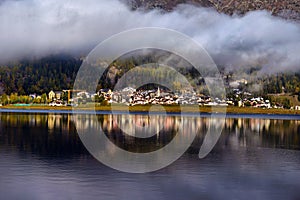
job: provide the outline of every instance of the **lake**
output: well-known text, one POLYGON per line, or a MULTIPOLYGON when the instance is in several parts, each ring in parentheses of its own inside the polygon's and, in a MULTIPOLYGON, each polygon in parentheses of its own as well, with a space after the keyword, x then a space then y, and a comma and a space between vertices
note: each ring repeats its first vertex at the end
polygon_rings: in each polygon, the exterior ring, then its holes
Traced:
POLYGON ((294 199, 300 199, 300 116, 239 115, 229 115, 225 121, 225 125, 220 138, 210 154, 203 159, 198 158, 199 149, 204 140, 208 128, 209 116, 198 117, 194 116, 164 116, 155 115, 151 117, 139 113, 128 115, 123 114, 115 115, 98 113, 97 119, 107 138, 117 146, 127 151, 138 153, 152 152, 170 143, 177 133, 176 124, 185 123, 185 132, 195 132, 196 136, 189 148, 177 161, 167 167, 154 172, 142 174, 133 174, 121 172, 110 168, 97 161, 86 149, 80 139, 77 130, 88 128, 93 125, 86 114, 82 114, 85 120, 74 122, 71 113, 19 113, 1 112, 0 118, 0 199, 102 199, 106 200, 125 199, 147 199, 151 200, 174 199, 294 199), (142 130, 132 124, 136 124, 141 127, 148 126, 147 130, 155 131, 159 129, 159 134, 142 139, 123 133, 127 131, 136 134, 142 130))

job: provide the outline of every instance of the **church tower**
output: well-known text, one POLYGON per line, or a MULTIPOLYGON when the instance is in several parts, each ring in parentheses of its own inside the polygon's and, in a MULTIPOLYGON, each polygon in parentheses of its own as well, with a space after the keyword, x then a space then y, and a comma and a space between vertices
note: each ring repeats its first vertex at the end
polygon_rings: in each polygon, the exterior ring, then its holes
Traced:
POLYGON ((159 98, 161 96, 161 92, 159 87, 158 86, 157 95, 159 98))

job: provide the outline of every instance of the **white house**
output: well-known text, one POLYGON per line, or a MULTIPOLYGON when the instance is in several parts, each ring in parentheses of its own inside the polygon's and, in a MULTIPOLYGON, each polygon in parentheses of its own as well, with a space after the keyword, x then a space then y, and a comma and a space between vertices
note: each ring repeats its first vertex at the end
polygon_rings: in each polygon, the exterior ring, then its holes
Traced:
POLYGON ((48 95, 50 101, 52 101, 55 97, 55 93, 51 90, 48 95))

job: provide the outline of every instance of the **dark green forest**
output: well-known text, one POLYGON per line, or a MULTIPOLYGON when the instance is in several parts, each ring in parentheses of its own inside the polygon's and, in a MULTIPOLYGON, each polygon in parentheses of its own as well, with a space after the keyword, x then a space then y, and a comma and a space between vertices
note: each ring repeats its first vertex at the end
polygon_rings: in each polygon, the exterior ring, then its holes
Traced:
POLYGON ((20 95, 32 94, 35 93, 40 94, 47 93, 52 90, 58 90, 58 91, 63 89, 72 88, 78 70, 81 64, 81 60, 72 57, 66 56, 49 56, 51 57, 44 58, 37 60, 27 60, 16 63, 0 66, 0 95, 4 93, 6 94, 17 93, 20 95))
MULTIPOLYGON (((75 80, 78 69, 82 63, 81 59, 63 55, 58 56, 51 56, 35 60, 25 60, 18 62, 0 66, 0 95, 16 93, 20 95, 39 94, 47 93, 52 90, 56 91, 60 91, 64 89, 71 89, 75 80)), ((253 92, 261 95, 266 94, 288 93, 293 94, 299 94, 300 90, 300 73, 281 73, 277 74, 256 76, 254 71, 249 70, 247 77, 253 77, 249 80, 247 85, 240 85, 239 90, 253 92), (253 89, 255 85, 260 85, 259 89, 253 89)), ((118 79, 125 73, 136 66, 147 63, 155 62, 156 58, 149 56, 143 56, 143 58, 126 57, 113 62, 99 83, 99 88, 113 88, 118 79)), ((179 70, 184 76, 193 81, 191 85, 201 87, 205 81, 195 71, 194 69, 184 67, 179 70)), ((229 75, 223 72, 225 85, 229 85, 228 83, 239 78, 232 71, 229 75)), ((158 76, 165 76, 165 74, 160 74, 148 72, 149 75, 158 76)))

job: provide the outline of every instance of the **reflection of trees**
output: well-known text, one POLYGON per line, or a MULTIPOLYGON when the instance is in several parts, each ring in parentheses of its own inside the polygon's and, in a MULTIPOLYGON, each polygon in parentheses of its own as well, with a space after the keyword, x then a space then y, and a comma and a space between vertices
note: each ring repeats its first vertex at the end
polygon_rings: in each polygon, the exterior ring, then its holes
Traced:
POLYGON ((176 141, 177 139, 176 135, 182 128, 184 137, 193 137, 191 133, 201 133, 201 129, 206 126, 205 118, 173 116, 150 115, 97 115, 97 122, 87 115, 76 115, 76 127, 82 130, 90 130, 92 127, 97 129, 100 124, 102 129, 110 140, 119 147, 132 152, 149 152, 157 150, 166 145, 175 138, 175 143, 179 143, 182 141, 176 141), (151 133, 150 137, 144 138, 137 137, 142 133, 151 133))
MULTIPOLYGON (((196 132, 197 136, 189 152, 194 153, 198 153, 210 123, 217 124, 218 120, 214 119, 187 116, 183 117, 179 116, 163 116, 155 115, 151 116, 143 115, 97 115, 97 121, 92 120, 91 115, 76 115, 76 129, 85 129, 92 127, 101 126, 108 138, 118 146, 133 152, 150 152, 161 148, 174 139, 181 126, 183 127, 183 133, 186 137, 190 137, 190 134, 196 132), (140 131, 157 131, 158 134, 148 138, 136 138, 140 131), (127 134, 120 130, 124 130, 135 134, 127 134)), ((4 146, 11 146, 17 149, 27 152, 32 152, 44 155, 69 155, 86 153, 84 148, 76 132, 75 126, 71 119, 71 115, 65 114, 10 114, 0 113, 0 149, 4 146)), ((300 121, 295 120, 230 118, 226 120, 225 126, 222 135, 216 148, 224 147, 229 148, 252 147, 277 147, 291 149, 300 149, 300 121)))
POLYGON ((75 128, 70 119, 72 117, 68 115, 40 114, 6 114, 2 113, 0 116, 1 120, 0 129, 0 138, 1 146, 8 145, 15 148, 25 152, 32 152, 44 155, 56 155, 63 156, 75 154, 79 154, 86 153, 82 144, 79 138, 76 133, 75 128))
POLYGON ((112 115, 102 118, 102 128, 106 134, 108 138, 118 146, 124 149, 134 152, 149 152, 157 150, 163 147, 173 140, 178 132, 181 126, 183 126, 184 135, 188 138, 192 131, 197 131, 198 127, 194 123, 194 121, 187 118, 183 118, 171 116, 150 115, 117 115, 113 116, 112 115), (152 135, 148 138, 138 138, 140 133, 152 135))
POLYGON ((269 148, 276 147, 292 149, 300 149, 299 136, 300 125, 300 121, 296 120, 269 119, 244 119, 241 118, 237 119, 226 119, 225 130, 223 131, 226 135, 226 139, 223 139, 230 145, 237 146, 252 146, 271 147, 269 148))

